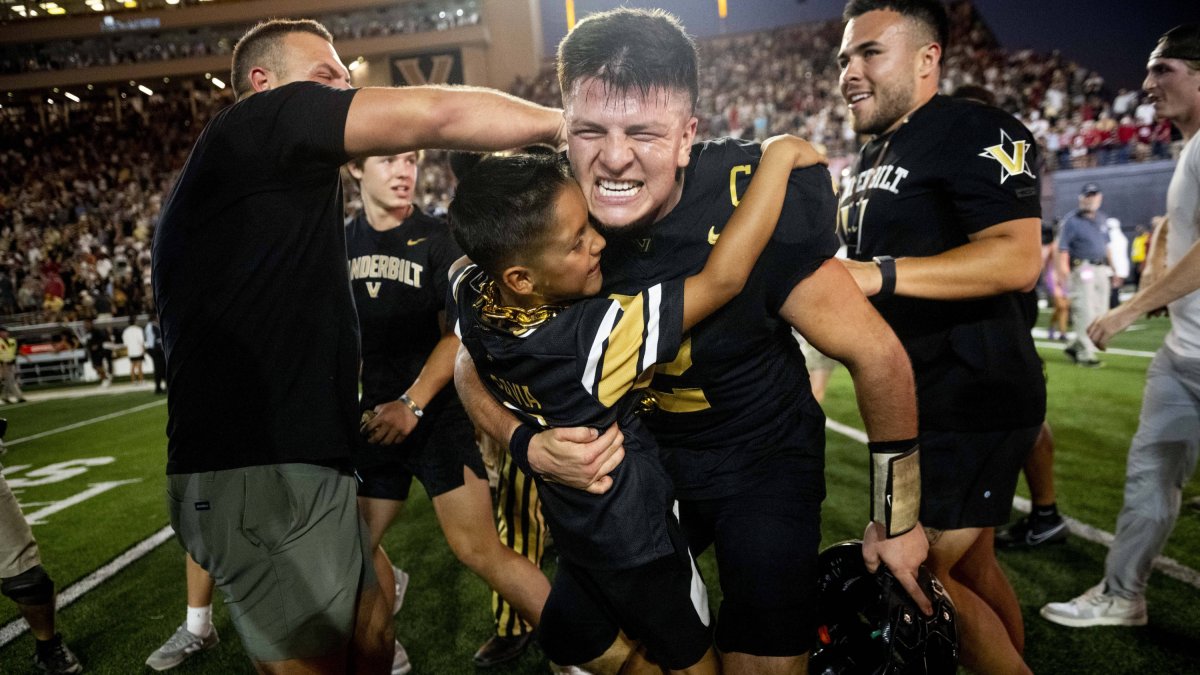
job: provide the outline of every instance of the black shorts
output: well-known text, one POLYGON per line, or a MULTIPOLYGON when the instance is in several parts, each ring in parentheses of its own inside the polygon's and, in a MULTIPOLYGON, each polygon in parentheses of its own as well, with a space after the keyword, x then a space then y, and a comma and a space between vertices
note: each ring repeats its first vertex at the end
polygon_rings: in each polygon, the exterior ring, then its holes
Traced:
POLYGON ((921 521, 924 526, 942 530, 999 526, 1009 520, 1018 477, 1041 429, 1040 425, 1015 430, 982 432, 929 431, 920 434, 922 493, 921 521))
POLYGON ((809 651, 817 622, 816 605, 817 558, 820 541, 820 506, 825 494, 822 459, 783 452, 764 460, 771 465, 739 493, 711 500, 691 500, 680 503, 681 523, 693 552, 698 554, 712 544, 715 548, 723 598, 717 622, 716 645, 723 652, 738 652, 763 656, 798 656, 809 651))
POLYGON ((581 665, 601 656, 616 639, 619 629, 646 647, 648 658, 669 669, 682 669, 698 663, 713 643, 706 589, 674 515, 666 512, 674 553, 636 567, 620 570, 598 570, 586 568, 561 559, 539 625, 539 642, 548 659, 559 665, 581 665))
POLYGON ((420 481, 431 499, 464 485, 464 467, 469 468, 476 477, 483 478, 486 474, 480 450, 475 440, 474 429, 461 404, 455 399, 444 405, 428 408, 411 435, 398 445, 372 445, 362 437, 354 453, 353 462, 359 482, 358 495, 364 497, 406 501, 414 477, 420 481))

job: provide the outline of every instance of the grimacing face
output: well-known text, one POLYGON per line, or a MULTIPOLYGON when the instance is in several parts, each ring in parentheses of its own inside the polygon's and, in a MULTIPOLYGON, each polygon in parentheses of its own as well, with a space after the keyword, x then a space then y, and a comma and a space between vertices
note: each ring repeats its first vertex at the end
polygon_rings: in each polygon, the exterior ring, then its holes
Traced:
POLYGON ((342 62, 333 45, 318 35, 305 32, 293 32, 283 36, 282 62, 278 72, 267 71, 269 87, 279 87, 296 81, 311 81, 342 89, 350 89, 351 79, 349 71, 342 62))
POLYGON ((564 114, 568 131, 568 156, 592 218, 605 228, 618 229, 649 224, 667 215, 680 199, 683 184, 676 176, 689 162, 697 124, 686 92, 655 88, 648 91, 614 91, 596 78, 585 78, 576 82, 564 98, 564 114))
POLYGON ((850 110, 853 129, 860 134, 878 135, 892 128, 916 106, 916 83, 917 49, 921 42, 913 22, 893 10, 877 10, 862 14, 847 23, 837 58, 840 71, 840 90, 850 110))

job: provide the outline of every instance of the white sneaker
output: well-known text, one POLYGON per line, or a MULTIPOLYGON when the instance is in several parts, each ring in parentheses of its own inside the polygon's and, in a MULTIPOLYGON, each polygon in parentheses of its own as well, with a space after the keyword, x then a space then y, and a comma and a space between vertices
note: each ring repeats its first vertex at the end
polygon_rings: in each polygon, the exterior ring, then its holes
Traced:
POLYGON ((1127 599, 1105 593, 1105 584, 1102 582, 1070 601, 1061 603, 1049 603, 1041 608, 1040 613, 1045 619, 1058 624, 1071 627, 1112 626, 1142 626, 1148 623, 1145 597, 1127 599))
POLYGON ((412 666, 405 649, 397 639, 394 646, 395 652, 391 671, 391 675, 406 675, 412 671, 412 666))
POLYGON ((399 568, 393 565, 393 570, 395 581, 395 588, 393 612, 394 617, 401 609, 409 581, 409 575, 399 568))
POLYGON ((561 666, 550 662, 550 672, 554 675, 591 675, 593 674, 577 666, 561 666))
POLYGON ((170 638, 147 659, 146 664, 158 672, 175 667, 194 654, 214 647, 220 642, 214 625, 209 635, 203 638, 189 632, 183 623, 170 638))
POLYGON ((100 382, 100 388, 107 388, 111 386, 112 382, 111 378, 107 379, 105 379, 100 382))

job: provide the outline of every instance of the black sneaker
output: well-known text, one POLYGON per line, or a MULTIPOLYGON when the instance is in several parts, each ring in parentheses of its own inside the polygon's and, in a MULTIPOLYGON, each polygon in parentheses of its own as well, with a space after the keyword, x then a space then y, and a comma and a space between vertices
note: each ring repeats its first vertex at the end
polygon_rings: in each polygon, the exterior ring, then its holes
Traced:
POLYGON ((1068 346, 1064 348, 1064 353, 1067 357, 1067 358, 1073 362, 1078 363, 1077 350, 1076 346, 1068 346))
POLYGON ((532 633, 526 633, 521 635, 509 636, 494 635, 477 650, 473 657, 474 664, 479 667, 486 668, 517 658, 525 651, 532 637, 532 633))
POLYGON ((1099 368, 1103 368, 1103 362, 1097 359, 1092 359, 1088 360, 1081 360, 1077 361, 1077 365, 1081 367, 1093 369, 1099 368))
POLYGON ((61 634, 56 634, 48 643, 38 643, 34 656, 34 664, 44 672, 52 674, 68 674, 83 673, 83 668, 80 662, 63 641, 61 634))
POLYGON ((1060 515, 1051 520, 1034 519, 1031 515, 1027 515, 1003 528, 998 528, 995 533, 995 543, 1002 547, 1035 547, 1045 544, 1065 542, 1068 536, 1068 530, 1066 522, 1060 515))

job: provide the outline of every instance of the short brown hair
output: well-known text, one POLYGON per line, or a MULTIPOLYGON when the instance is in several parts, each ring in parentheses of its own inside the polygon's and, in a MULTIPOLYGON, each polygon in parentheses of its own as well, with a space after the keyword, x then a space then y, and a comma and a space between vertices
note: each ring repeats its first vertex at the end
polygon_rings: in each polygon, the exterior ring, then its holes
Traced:
POLYGON ((277 71, 282 68, 279 49, 282 38, 289 34, 301 32, 313 34, 332 43, 334 38, 323 25, 313 20, 272 19, 257 24, 246 32, 238 41, 233 50, 231 78, 231 84, 236 98, 240 98, 252 90, 249 75, 251 69, 256 66, 261 66, 277 71))

